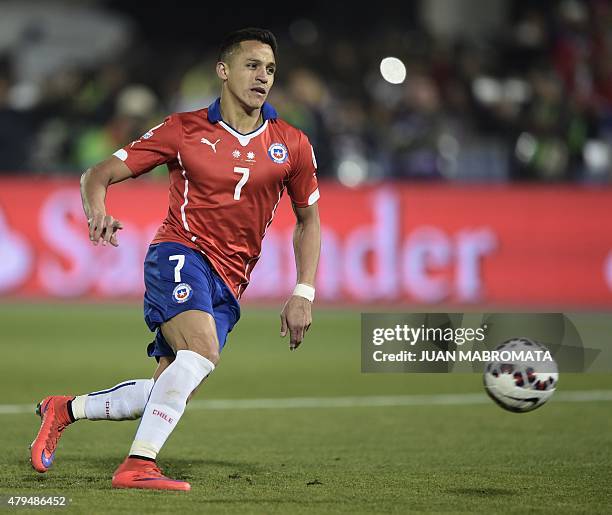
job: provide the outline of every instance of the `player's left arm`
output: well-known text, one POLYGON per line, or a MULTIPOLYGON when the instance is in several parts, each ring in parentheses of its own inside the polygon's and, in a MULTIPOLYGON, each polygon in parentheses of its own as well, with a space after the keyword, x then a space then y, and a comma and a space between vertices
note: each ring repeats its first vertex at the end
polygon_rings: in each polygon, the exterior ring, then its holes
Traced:
MULTIPOLYGON (((320 222, 318 208, 318 202, 306 207, 297 207, 294 203, 293 208, 296 218, 296 223, 293 235, 293 242, 297 274, 297 283, 314 288, 316 271, 319 259, 321 242, 320 237, 320 222)), ((312 322, 312 315, 311 310, 312 302, 305 297, 293 294, 286 303, 281 313, 281 336, 285 337, 289 330, 290 336, 289 348, 295 350, 301 343, 312 322)))

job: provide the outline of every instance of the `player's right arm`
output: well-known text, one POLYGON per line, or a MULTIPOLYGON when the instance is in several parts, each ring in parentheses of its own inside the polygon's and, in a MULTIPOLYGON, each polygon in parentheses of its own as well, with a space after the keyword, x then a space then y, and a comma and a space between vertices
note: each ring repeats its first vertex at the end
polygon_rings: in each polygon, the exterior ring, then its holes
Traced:
POLYGON ((182 132, 182 124, 180 118, 175 115, 171 115, 162 122, 149 130, 138 139, 114 153, 111 157, 87 170, 81 177, 81 191, 83 206, 89 224, 89 236, 94 245, 110 243, 114 246, 118 246, 117 237, 117 231, 122 228, 122 224, 112 216, 107 214, 105 204, 106 193, 109 186, 131 177, 137 177, 160 165, 177 158, 182 132))
POLYGON ((114 247, 118 246, 117 231, 123 227, 120 221, 106 213, 105 199, 108 186, 122 181, 132 176, 132 172, 124 162, 115 156, 111 157, 88 169, 81 177, 81 194, 84 211, 88 221, 90 239, 94 245, 111 243, 114 247))

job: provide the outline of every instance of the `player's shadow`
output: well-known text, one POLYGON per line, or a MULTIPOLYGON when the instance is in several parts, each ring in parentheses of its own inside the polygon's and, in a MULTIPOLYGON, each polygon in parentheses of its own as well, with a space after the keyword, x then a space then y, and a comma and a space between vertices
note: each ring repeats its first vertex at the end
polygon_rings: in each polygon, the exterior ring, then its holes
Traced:
MULTIPOLYGON (((256 472, 257 468, 253 463, 237 461, 219 460, 200 458, 168 458, 160 460, 160 466, 164 467, 175 468, 194 466, 225 467, 226 468, 242 468, 240 469, 256 472)), ((121 463, 124 457, 98 456, 96 457, 74 457, 64 458, 64 462, 74 466, 78 466, 82 465, 88 468, 98 468, 102 469, 115 468, 121 463)))
POLYGON ((169 458, 167 462, 170 467, 177 468, 183 466, 200 466, 219 467, 236 468, 247 469, 250 471, 256 471, 257 467, 252 463, 236 461, 218 460, 210 459, 188 458, 189 459, 179 458, 169 458))
MULTIPOLYGON (((226 469, 232 472, 239 471, 244 475, 256 474, 262 471, 262 468, 251 462, 220 460, 201 458, 169 458, 166 460, 160 460, 160 465, 163 471, 172 474, 184 476, 191 475, 191 472, 197 470, 203 470, 226 469)), ((94 457, 96 458, 70 458, 71 464, 81 471, 81 479, 89 471, 105 474, 111 474, 124 458, 94 457)))
MULTIPOLYGON (((38 474, 27 467, 22 475, 15 477, 15 484, 21 486, 36 486, 47 485, 51 487, 58 485, 64 485, 68 482, 74 485, 88 485, 92 487, 98 483, 105 483, 110 477, 123 458, 107 457, 98 456, 98 457, 79 458, 71 457, 62 460, 65 465, 64 471, 58 463, 57 471, 53 470, 48 474, 38 474), (79 471, 78 475, 73 476, 75 470, 79 471)), ((240 477, 248 478, 262 472, 262 468, 250 462, 234 461, 194 458, 173 458, 161 463, 163 470, 171 475, 177 475, 184 479, 192 479, 195 471, 221 469, 225 469, 240 477)))
POLYGON ((446 492, 453 494, 455 494, 472 497, 504 496, 509 496, 517 494, 517 489, 497 488, 490 488, 476 487, 472 488, 468 487, 464 487, 462 488, 454 488, 446 489, 446 492))
POLYGON ((222 468, 229 469, 233 472, 238 470, 242 474, 256 474, 262 471, 262 468, 253 463, 237 461, 206 459, 179 459, 169 459, 167 468, 178 473, 187 473, 191 470, 196 469, 205 469, 212 470, 216 468, 222 468))

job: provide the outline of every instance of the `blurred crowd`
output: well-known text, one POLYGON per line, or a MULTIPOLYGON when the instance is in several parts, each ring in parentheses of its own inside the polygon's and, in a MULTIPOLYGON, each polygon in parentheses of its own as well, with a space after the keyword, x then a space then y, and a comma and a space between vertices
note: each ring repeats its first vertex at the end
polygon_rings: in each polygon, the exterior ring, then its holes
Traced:
MULTIPOLYGON (((270 100, 282 117, 306 132, 314 145, 321 177, 335 178, 349 185, 385 179, 484 181, 530 180, 606 183, 612 178, 612 4, 609 0, 521 2, 499 0, 492 3, 497 21, 483 19, 481 27, 447 23, 434 11, 440 0, 420 9, 418 20, 373 25, 366 30, 335 30, 315 19, 298 18, 281 27, 269 26, 279 38, 278 75, 270 100), (385 81, 379 69, 381 58, 394 55, 406 66, 406 78, 400 85, 385 81)), ((0 45, 0 174, 43 173, 76 175, 159 123, 168 113, 203 108, 218 96, 219 86, 214 69, 217 47, 164 43, 164 31, 159 31, 159 40, 139 37, 138 20, 126 13, 93 4, 77 9, 70 5, 71 20, 67 24, 58 6, 55 17, 32 16, 50 3, 8 2, 1 6, 0 45), (83 23, 74 23, 74 16, 82 16, 83 23)))

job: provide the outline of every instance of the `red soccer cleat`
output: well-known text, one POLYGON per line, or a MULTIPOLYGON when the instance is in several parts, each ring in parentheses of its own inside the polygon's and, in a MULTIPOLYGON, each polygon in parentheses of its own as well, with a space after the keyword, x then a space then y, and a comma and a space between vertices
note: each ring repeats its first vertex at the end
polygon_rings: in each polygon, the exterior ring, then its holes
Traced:
POLYGON ((70 396, 50 396, 45 398, 37 405, 36 412, 41 418, 41 425, 38 433, 35 439, 30 446, 32 467, 40 473, 46 472, 51 466, 53 462, 57 445, 63 431, 72 421, 68 412, 68 402, 74 398, 70 396))
POLYGON ((191 487, 189 483, 184 481, 171 479, 164 476, 155 462, 141 459, 128 457, 124 461, 117 469, 114 474, 112 480, 112 488, 133 488, 163 490, 168 490, 189 491, 191 487))

